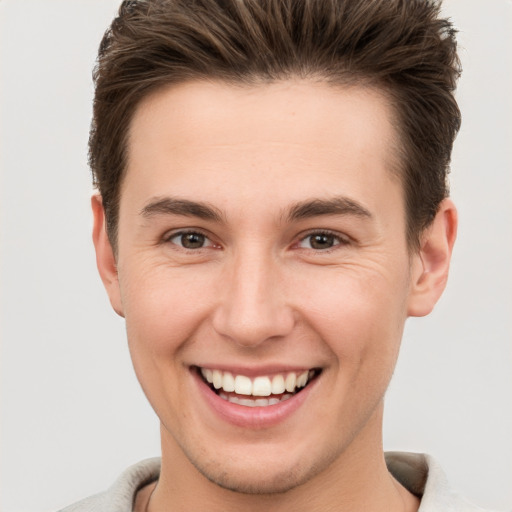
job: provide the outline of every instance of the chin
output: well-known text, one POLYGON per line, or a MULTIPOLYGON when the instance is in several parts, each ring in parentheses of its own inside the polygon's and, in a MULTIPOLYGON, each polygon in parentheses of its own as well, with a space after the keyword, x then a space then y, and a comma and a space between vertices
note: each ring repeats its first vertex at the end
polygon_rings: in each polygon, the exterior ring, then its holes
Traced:
POLYGON ((198 471, 209 481, 224 489, 237 493, 253 495, 273 495, 286 493, 308 482, 331 465, 335 458, 334 450, 330 455, 325 454, 317 460, 299 460, 295 457, 290 457, 286 461, 282 454, 278 457, 260 458, 242 457, 237 460, 233 458, 219 458, 215 460, 206 461, 202 458, 188 457, 198 471))
POLYGON ((260 495, 264 495, 283 494, 301 485, 310 479, 311 475, 296 468, 290 470, 272 471, 269 475, 267 466, 250 470, 234 471, 221 470, 220 468, 210 471, 204 468, 197 468, 209 481, 224 489, 241 494, 260 495))

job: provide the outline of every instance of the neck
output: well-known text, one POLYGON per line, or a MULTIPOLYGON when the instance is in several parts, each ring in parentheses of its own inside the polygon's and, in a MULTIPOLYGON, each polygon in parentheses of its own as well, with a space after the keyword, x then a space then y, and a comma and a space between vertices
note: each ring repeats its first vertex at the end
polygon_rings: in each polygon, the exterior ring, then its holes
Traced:
POLYGON ((162 427, 162 470, 156 487, 147 490, 141 497, 146 503, 142 510, 149 512, 173 512, 195 510, 208 510, 212 512, 227 512, 243 510, 254 512, 280 512, 285 511, 304 512, 313 510, 332 511, 341 511, 345 510, 367 512, 386 510, 394 512, 416 512, 420 502, 396 481, 388 471, 385 463, 381 440, 382 422, 382 406, 380 406, 363 430, 327 468, 303 484, 282 493, 268 494, 249 494, 228 490, 208 480, 193 466, 168 432, 162 427))

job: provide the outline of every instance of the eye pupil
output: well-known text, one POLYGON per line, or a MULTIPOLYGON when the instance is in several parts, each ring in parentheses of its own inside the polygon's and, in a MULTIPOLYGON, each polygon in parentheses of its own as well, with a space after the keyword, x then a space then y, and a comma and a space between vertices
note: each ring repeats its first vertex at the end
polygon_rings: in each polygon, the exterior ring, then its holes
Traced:
POLYGON ((327 234, 315 234, 310 237, 310 244, 313 249, 327 249, 333 247, 334 243, 334 236, 327 234))
POLYGON ((205 236, 199 233, 188 233, 181 235, 181 243, 184 248, 190 249, 194 249, 203 247, 205 242, 205 236))

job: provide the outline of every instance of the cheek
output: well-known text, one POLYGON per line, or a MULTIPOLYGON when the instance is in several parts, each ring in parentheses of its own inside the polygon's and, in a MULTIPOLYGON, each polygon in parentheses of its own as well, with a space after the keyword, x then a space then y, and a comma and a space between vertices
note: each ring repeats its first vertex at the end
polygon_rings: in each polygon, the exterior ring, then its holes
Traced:
POLYGON ((382 361, 396 358, 406 316, 406 306, 407 284, 402 276, 392 280, 389 275, 370 273, 339 271, 305 280, 300 283, 302 303, 299 307, 308 323, 318 333, 340 360, 356 365, 360 364, 364 361, 377 365, 382 361))
POLYGON ((172 268, 154 267, 141 270, 141 265, 120 268, 120 283, 126 322, 128 344, 134 368, 140 383, 146 395, 156 411, 159 404, 175 401, 175 395, 166 396, 166 389, 180 390, 183 383, 182 372, 187 371, 184 367, 180 356, 196 337, 196 331, 208 314, 210 300, 205 287, 204 276, 197 278, 193 272, 184 273, 172 268))
POLYGON ((152 350, 156 352, 163 352, 171 350, 173 346, 190 337, 194 328, 210 308, 211 296, 208 290, 211 289, 205 276, 193 270, 185 271, 163 265, 155 265, 140 271, 141 265, 134 264, 125 268, 120 273, 121 292, 126 319, 129 340, 150 345, 152 350), (130 275, 129 279, 122 278, 130 275))
POLYGON ((180 405, 180 396, 186 395, 184 373, 189 371, 183 365, 181 354, 194 340, 197 329, 207 314, 210 300, 204 296, 204 278, 196 279, 193 272, 185 274, 169 267, 157 266, 151 268, 139 264, 120 267, 120 285, 125 315, 128 344, 135 372, 143 390, 153 408, 159 417, 172 421, 173 416, 170 411, 181 410, 180 414, 184 414, 180 405))

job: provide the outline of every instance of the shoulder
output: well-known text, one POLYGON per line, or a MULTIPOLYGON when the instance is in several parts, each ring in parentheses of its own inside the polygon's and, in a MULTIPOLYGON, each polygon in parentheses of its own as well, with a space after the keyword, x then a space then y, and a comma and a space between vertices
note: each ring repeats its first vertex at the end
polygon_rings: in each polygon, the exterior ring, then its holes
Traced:
POLYGON ((158 478, 161 464, 160 458, 152 458, 140 462, 127 468, 118 478, 110 488, 105 491, 84 499, 61 510, 60 512, 131 512, 135 497, 138 490, 158 478))
POLYGON ((386 452, 386 462, 390 473, 405 487, 412 493, 421 498, 421 504, 418 512, 437 512, 441 511, 448 512, 492 512, 472 504, 450 487, 449 483, 443 470, 433 457, 424 454, 397 452, 386 452))

